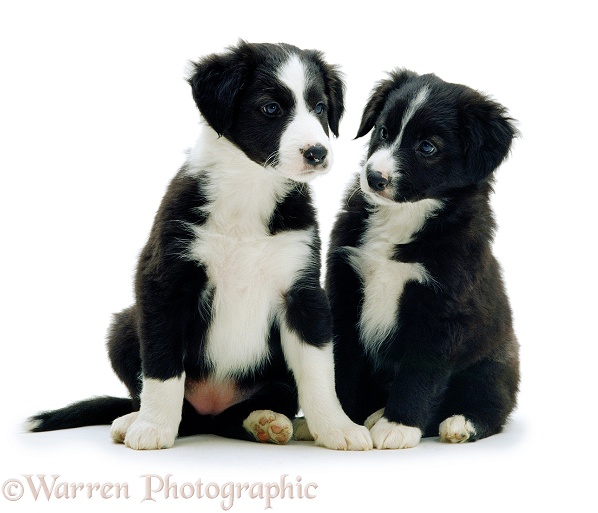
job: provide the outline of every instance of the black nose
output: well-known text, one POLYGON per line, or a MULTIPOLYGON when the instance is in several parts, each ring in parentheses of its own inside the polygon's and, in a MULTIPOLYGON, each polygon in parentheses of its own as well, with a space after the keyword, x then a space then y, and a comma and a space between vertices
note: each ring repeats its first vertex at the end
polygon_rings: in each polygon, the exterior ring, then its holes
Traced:
POLYGON ((304 159, 309 165, 316 166, 319 164, 323 163, 327 155, 327 150, 322 145, 318 144, 313 146, 308 147, 303 153, 304 159))
POLYGON ((388 179, 383 176, 379 171, 374 171, 368 168, 366 174, 368 184, 373 190, 377 191, 381 191, 385 189, 389 183, 388 179))

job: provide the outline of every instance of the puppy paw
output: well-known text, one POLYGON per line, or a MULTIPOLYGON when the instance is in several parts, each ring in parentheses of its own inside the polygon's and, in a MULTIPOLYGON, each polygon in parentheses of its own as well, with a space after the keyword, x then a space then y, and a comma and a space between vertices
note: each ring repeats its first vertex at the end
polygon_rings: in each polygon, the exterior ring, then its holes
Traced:
POLYGON ((243 426, 258 442, 268 442, 278 444, 285 444, 292 438, 293 432, 293 425, 289 419, 284 415, 268 410, 255 410, 243 421, 243 426))
POLYGON ((389 421, 386 418, 382 417, 371 427, 370 432, 375 449, 403 449, 415 447, 419 442, 423 433, 418 427, 407 426, 397 423, 389 421))
POLYGON ((127 432, 129 428, 134 422, 137 418, 139 414, 139 410, 134 412, 130 413, 116 419, 112 423, 110 434, 112 440, 118 443, 124 443, 127 432))
POLYGON ((369 450, 373 448, 372 440, 369 431, 365 427, 353 423, 349 421, 338 427, 333 427, 322 429, 314 429, 312 432, 317 445, 336 450, 343 450, 360 451, 369 450))
POLYGON ((467 441, 471 436, 476 434, 475 426, 467 419, 462 415, 455 415, 443 421, 439 426, 439 434, 441 442, 450 443, 462 443, 467 441))
POLYGON ((124 444, 131 449, 140 450, 152 450, 169 448, 173 446, 177 433, 178 429, 138 418, 131 423, 126 432, 124 439, 124 444))
POLYGON ((373 413, 365 420, 364 425, 369 431, 380 419, 384 414, 384 408, 381 409, 373 413))
POLYGON ((293 419, 293 439, 300 441, 314 441, 314 438, 310 431, 305 418, 303 417, 293 419))

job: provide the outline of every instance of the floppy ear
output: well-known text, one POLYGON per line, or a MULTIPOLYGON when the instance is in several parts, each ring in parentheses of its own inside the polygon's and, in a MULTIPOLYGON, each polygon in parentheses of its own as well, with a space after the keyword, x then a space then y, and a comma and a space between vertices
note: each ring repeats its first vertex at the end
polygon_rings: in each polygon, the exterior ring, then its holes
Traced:
POLYGON ((340 71, 338 66, 328 64, 325 60, 322 52, 315 50, 308 50, 307 52, 316 63, 323 78, 325 86, 325 92, 328 102, 328 124, 333 134, 338 138, 340 121, 344 112, 344 100, 345 86, 342 73, 340 71))
POLYGON ((192 73, 187 81, 191 85, 193 97, 200 112, 209 125, 220 135, 224 134, 231 126, 237 98, 247 73, 247 57, 248 45, 242 41, 237 47, 230 48, 228 53, 209 55, 196 63, 192 63, 192 73))
POLYGON ((461 102, 461 135, 465 156, 465 164, 474 183, 487 178, 503 161, 509 152, 513 138, 519 135, 514 125, 514 120, 508 116, 506 108, 476 91, 472 90, 465 95, 461 102))
POLYGON ((397 69, 389 73, 389 78, 378 82, 373 90, 362 115, 361 123, 355 138, 361 137, 367 134, 373 127, 378 116, 382 110, 391 92, 398 89, 410 79, 419 76, 415 73, 405 69, 397 69))

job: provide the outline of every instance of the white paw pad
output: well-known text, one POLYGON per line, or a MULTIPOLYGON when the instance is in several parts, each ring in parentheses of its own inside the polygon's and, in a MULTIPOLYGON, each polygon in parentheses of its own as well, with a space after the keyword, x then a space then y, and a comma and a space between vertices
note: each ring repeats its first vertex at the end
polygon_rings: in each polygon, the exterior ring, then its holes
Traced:
POLYGON ((448 443, 462 443, 467 441, 471 436, 476 434, 475 428, 471 421, 467 420, 463 415, 455 415, 445 420, 440 424, 439 429, 440 441, 448 443))
POLYGON ((268 442, 278 444, 285 444, 292 438, 293 432, 293 425, 289 419, 285 415, 274 412, 270 410, 255 410, 243 421, 243 426, 258 442, 268 442))
POLYGON ((380 449, 403 449, 415 447, 419 442, 423 433, 419 428, 405 425, 389 421, 386 418, 382 417, 371 427, 370 431, 375 448, 380 449))

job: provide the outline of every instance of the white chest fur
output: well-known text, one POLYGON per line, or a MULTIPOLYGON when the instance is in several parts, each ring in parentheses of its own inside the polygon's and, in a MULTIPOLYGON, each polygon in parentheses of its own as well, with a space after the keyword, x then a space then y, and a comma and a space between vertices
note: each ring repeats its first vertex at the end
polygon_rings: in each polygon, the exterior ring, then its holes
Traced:
POLYGON ((204 224, 193 228, 195 239, 189 248, 187 257, 201 263, 206 269, 209 290, 213 291, 212 316, 206 343, 205 357, 209 360, 215 380, 222 380, 254 368, 269 357, 267 341, 271 324, 284 306, 284 295, 297 278, 300 271, 310 265, 311 250, 310 244, 314 236, 313 229, 282 232, 273 236, 268 232, 267 223, 277 203, 290 189, 290 183, 259 166, 248 170, 246 164, 236 171, 211 166, 209 171, 208 204, 205 210, 209 217, 204 224))
POLYGON ((409 281, 428 282, 430 278, 423 264, 399 262, 391 259, 395 246, 410 242, 413 236, 424 224, 426 220, 440 206, 440 202, 433 200, 423 200, 418 202, 392 205, 377 205, 375 210, 369 217, 367 228, 357 248, 346 248, 349 262, 361 278, 364 295, 359 323, 360 337, 367 351, 376 353, 384 340, 396 330, 399 302, 405 286, 409 281))

